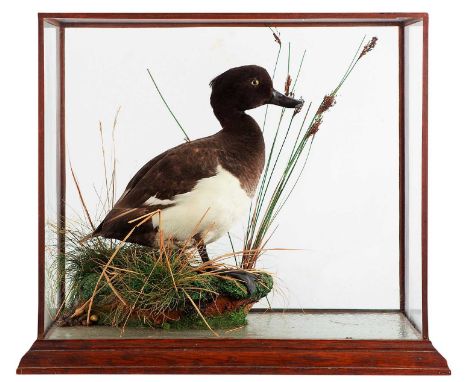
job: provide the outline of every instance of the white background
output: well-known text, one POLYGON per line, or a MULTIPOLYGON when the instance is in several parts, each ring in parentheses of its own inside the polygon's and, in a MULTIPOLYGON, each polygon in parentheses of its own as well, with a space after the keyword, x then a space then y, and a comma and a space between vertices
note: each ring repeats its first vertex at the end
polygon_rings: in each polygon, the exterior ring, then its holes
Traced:
MULTIPOLYGON (((279 28, 283 45, 276 72, 275 87, 282 92, 287 72, 288 41, 291 41, 290 71, 294 82, 303 51, 307 50, 295 93, 312 106, 307 120, 308 124, 322 99, 337 85, 364 36, 379 36, 379 47, 359 63, 339 93, 337 105, 327 114, 300 182, 273 226, 279 225, 266 248, 291 248, 299 251, 268 251, 256 265, 276 275, 276 290, 268 297, 272 307, 343 309, 399 309, 398 181, 398 31, 396 27, 367 28, 279 28)), ((96 216, 99 198, 94 190, 104 185, 98 121, 102 120, 107 154, 111 151, 112 122, 117 108, 121 106, 115 136, 117 164, 117 195, 121 194, 132 175, 152 157, 183 142, 183 135, 157 95, 146 70, 150 68, 161 90, 192 140, 209 135, 221 129, 209 103, 211 88, 207 85, 213 77, 229 68, 252 63, 265 67, 272 73, 278 47, 268 28, 207 28, 112 29, 66 29, 66 102, 67 150, 91 216, 96 216)), ((83 215, 78 195, 69 170, 67 176, 67 213, 72 222, 76 211, 83 215)), ((264 131, 267 149, 273 140, 282 108, 271 106, 264 131)), ((306 109, 294 119, 283 152, 288 155, 305 114, 306 109)), ((232 251, 228 239, 224 238, 207 247, 212 258, 232 251)), ((247 215, 231 231, 235 249, 241 251, 247 215)), ((293 110, 288 110, 284 116, 274 153, 278 153, 293 110)), ((266 106, 248 112, 262 125, 266 106)), ((287 155, 283 155, 277 166, 278 170, 285 167, 287 155)), ((272 189, 278 180, 277 175, 270 184, 272 189)))
MULTIPOLYGON (((462 347, 466 339, 466 286, 467 252, 466 245, 468 205, 466 199, 468 184, 466 177, 468 159, 464 93, 467 83, 465 73, 468 63, 463 55, 465 34, 462 2, 446 1, 438 5, 436 1, 398 1, 386 2, 364 1, 339 1, 310 4, 305 1, 288 2, 271 0, 267 2, 240 1, 222 6, 216 2, 198 1, 196 6, 187 1, 174 4, 137 1, 115 1, 98 4, 91 1, 72 2, 42 1, 39 6, 34 0, 8 6, 2 4, 2 49, 0 77, 4 131, 1 150, 3 218, 1 222, 3 236, 2 313, 1 318, 2 338, 2 372, 8 379, 12 378, 19 359, 33 341, 36 331, 36 209, 36 175, 37 35, 36 11, 104 11, 108 12, 143 11, 149 12, 166 11, 283 11, 291 12, 348 11, 430 11, 430 140, 429 281, 430 337, 438 349, 448 360, 454 374, 453 380, 463 381, 468 378, 466 354, 462 347)), ((191 380, 237 380, 241 377, 184 377, 191 380)), ((46 380, 81 379, 85 377, 53 377, 48 376, 46 380)), ((130 377, 99 377, 104 380, 129 379, 130 377)), ((283 378, 266 376, 255 378, 267 381, 283 378)), ((131 377, 140 380, 154 380, 161 377, 131 377)), ((167 380, 184 379, 174 375, 167 380)), ((331 380, 335 377, 314 377, 331 380)), ((40 377, 22 377, 35 380, 40 377)), ((92 381, 98 377, 86 377, 92 381)), ((362 377, 347 377, 358 380, 362 377)))

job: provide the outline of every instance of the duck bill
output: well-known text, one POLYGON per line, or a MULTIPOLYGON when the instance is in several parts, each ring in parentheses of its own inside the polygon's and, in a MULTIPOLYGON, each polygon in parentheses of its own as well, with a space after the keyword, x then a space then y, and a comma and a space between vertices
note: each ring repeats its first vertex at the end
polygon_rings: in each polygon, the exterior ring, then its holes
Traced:
POLYGON ((273 89, 273 93, 271 99, 266 103, 276 105, 287 108, 295 108, 303 104, 303 100, 298 100, 291 97, 285 95, 273 89))

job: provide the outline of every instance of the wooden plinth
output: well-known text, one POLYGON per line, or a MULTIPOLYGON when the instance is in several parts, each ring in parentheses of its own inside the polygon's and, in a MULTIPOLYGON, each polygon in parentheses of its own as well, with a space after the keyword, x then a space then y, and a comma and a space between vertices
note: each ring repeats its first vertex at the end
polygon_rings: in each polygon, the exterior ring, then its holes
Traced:
POLYGON ((390 341, 386 340, 293 340, 203 339, 152 340, 144 339, 117 339, 115 340, 37 340, 21 360, 17 370, 18 374, 176 374, 182 373, 205 374, 327 374, 442 375, 450 374, 447 362, 427 340, 390 341))

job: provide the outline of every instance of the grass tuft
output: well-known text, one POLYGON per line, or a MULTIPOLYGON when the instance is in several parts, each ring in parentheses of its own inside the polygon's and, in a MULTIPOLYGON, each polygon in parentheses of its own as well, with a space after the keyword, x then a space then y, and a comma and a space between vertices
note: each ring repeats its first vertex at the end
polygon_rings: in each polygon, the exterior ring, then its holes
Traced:
MULTIPOLYGON (((219 297, 224 297, 230 300, 245 302, 238 306, 245 306, 264 297, 271 291, 273 284, 272 276, 266 273, 258 272, 257 292, 250 296, 242 283, 226 276, 222 272, 225 268, 220 264, 213 262, 211 270, 206 270, 205 264, 200 264, 193 252, 181 249, 176 246, 165 245, 163 250, 126 243, 121 246, 118 253, 108 265, 109 259, 115 252, 116 246, 112 241, 92 239, 80 245, 72 245, 68 248, 66 258, 66 274, 68 279, 69 291, 64 316, 74 318, 69 323, 83 322, 88 307, 87 316, 97 315, 99 324, 118 326, 157 326, 169 321, 177 321, 181 319, 193 321, 195 317, 211 326, 210 320, 219 315, 227 317, 224 311, 206 318, 202 313, 216 302, 219 297), (93 304, 89 308, 89 302, 92 298, 93 304)), ((67 236, 80 236, 76 232, 67 236)))

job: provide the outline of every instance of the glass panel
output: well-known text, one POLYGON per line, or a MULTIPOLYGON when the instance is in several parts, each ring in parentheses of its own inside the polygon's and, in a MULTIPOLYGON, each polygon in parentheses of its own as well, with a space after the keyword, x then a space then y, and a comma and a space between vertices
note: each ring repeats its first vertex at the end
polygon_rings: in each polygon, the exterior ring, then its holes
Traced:
POLYGON ((58 67, 57 63, 58 57, 58 28, 45 22, 44 27, 44 153, 45 220, 45 261, 46 267, 45 282, 45 328, 49 327, 52 319, 55 315, 58 303, 58 296, 57 253, 57 221, 58 185, 59 179, 57 169, 58 121, 58 67))
MULTIPOLYGON (((397 28, 280 28, 284 41, 291 41, 290 73, 295 76, 304 50, 308 50, 295 92, 313 103, 312 110, 338 82, 363 36, 377 35, 380 39, 378 48, 351 76, 340 94, 336 108, 330 112, 314 145, 309 163, 302 178, 279 219, 279 227, 269 243, 270 248, 293 248, 301 251, 273 251, 262 257, 260 266, 276 273, 281 281, 277 291, 268 301, 273 308, 395 309, 399 308, 398 275, 398 78, 397 28)), ((101 190, 103 174, 98 124, 101 120, 105 137, 109 143, 115 111, 121 106, 115 137, 118 164, 117 195, 121 194, 127 182, 144 163, 159 153, 183 142, 183 135, 161 102, 146 71, 147 67, 151 69, 166 99, 192 139, 207 136, 220 129, 209 104, 211 88, 207 85, 213 77, 229 68, 254 62, 272 71, 278 47, 267 28, 67 29, 66 57, 67 147, 91 215, 100 216, 99 201, 94 189, 101 190)), ((265 137, 267 147, 273 142, 281 109, 269 106, 265 137)), ((282 91, 287 70, 287 46, 283 46, 277 69, 276 87, 282 91)), ((67 184, 68 202, 72 210, 81 212, 79 197, 71 180, 67 184)), ((245 224, 245 220, 230 232, 236 249, 241 250, 245 224)), ((208 251, 218 256, 231 249, 226 237, 209 246, 208 251)), ((284 151, 290 150, 300 126, 301 114, 293 125, 284 151)), ((262 107, 249 112, 260 124, 263 120, 266 110, 262 107)), ((282 140, 287 128, 286 117, 277 138, 282 140)), ((285 165, 280 159, 278 167, 285 165)))
POLYGON ((406 191, 406 312, 409 318, 420 331, 422 327, 422 273, 421 222, 422 190, 421 186, 422 168, 422 92, 423 26, 421 22, 405 27, 405 105, 406 113, 405 126, 406 176, 405 181, 406 191))
MULTIPOLYGON (((272 235, 266 246, 269 250, 258 259, 257 268, 274 274, 274 292, 256 304, 255 308, 305 309, 304 313, 250 313, 248 326, 231 335, 235 337, 300 338, 299 327, 305 338, 371 338, 412 339, 418 336, 412 325, 399 311, 399 84, 398 27, 304 27, 280 29, 281 48, 267 27, 107 28, 67 28, 65 41, 66 127, 67 169, 66 176, 67 228, 77 229, 74 236, 67 235, 67 256, 73 256, 77 244, 91 232, 88 219, 97 227, 113 203, 122 195, 129 180, 147 161, 168 149, 184 142, 183 128, 192 140, 216 133, 220 128, 210 105, 210 80, 230 68, 252 63, 267 68, 277 90, 284 92, 286 76, 291 74, 295 97, 301 96, 306 100, 302 112, 293 118, 294 111, 271 105, 247 111, 263 129, 267 159, 273 142, 275 147, 270 165, 285 169, 290 157, 284 154, 276 161, 277 152, 289 153, 293 150, 310 102, 305 129, 322 100, 338 84, 363 38, 379 37, 376 49, 361 60, 338 93, 336 105, 326 113, 301 176, 271 231, 272 235), (157 84, 157 90, 147 70, 148 68, 157 84)), ((412 182, 418 165, 413 154, 413 110, 411 86, 406 89, 407 110, 412 110, 405 124, 408 165, 406 170, 408 207, 407 212, 407 311, 412 311, 421 295, 413 286, 413 273, 421 254, 412 246, 419 232, 413 231, 415 196, 412 182)), ((50 108, 46 124, 46 183, 48 228, 57 223, 57 79, 49 74, 46 80, 46 109, 50 108)), ((212 259, 230 252, 242 250, 248 215, 230 229, 231 241, 227 235, 208 245, 208 253, 212 259)), ((112 336, 120 329, 100 328, 53 328, 48 338, 84 338, 112 336)), ((208 331, 198 334, 192 330, 151 334, 147 331, 128 328, 130 336, 159 338, 171 336, 185 337, 210 336, 208 331)), ((46 70, 56 75, 57 46, 53 52, 49 46, 46 50, 46 70)), ((56 257, 57 231, 52 229, 47 235, 53 251, 50 260, 56 257)), ((68 309, 79 307, 73 299, 69 274, 67 279, 68 309)), ((282 174, 271 176, 271 192, 282 174)), ((232 256, 224 261, 231 267, 237 259, 232 256)), ((413 78, 411 64, 405 75, 413 78)), ((120 269, 104 274, 111 278, 120 269)), ((231 198, 226 198, 225 203, 237 203, 231 198)), ((113 296, 122 297, 112 289, 113 296)), ((56 306, 55 294, 51 306, 56 306)))

